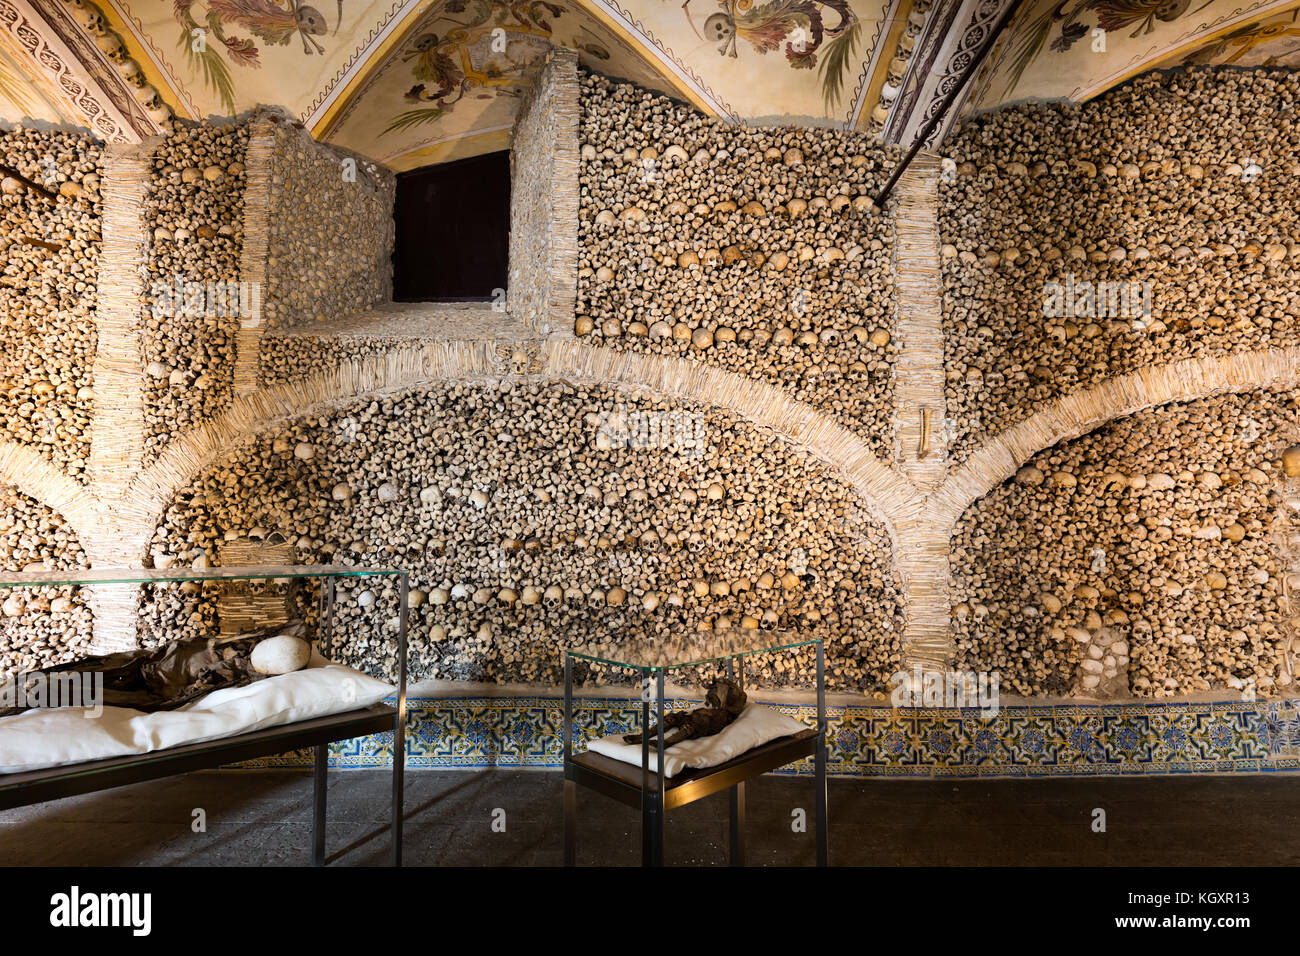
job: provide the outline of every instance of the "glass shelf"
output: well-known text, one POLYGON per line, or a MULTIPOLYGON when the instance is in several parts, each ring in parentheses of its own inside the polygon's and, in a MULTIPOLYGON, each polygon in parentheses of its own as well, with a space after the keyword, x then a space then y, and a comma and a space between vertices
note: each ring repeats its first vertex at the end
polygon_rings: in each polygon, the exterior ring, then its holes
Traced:
POLYGON ((580 659, 639 670, 666 671, 735 658, 820 644, 821 640, 792 632, 766 631, 733 628, 725 631, 701 632, 679 635, 646 635, 622 641, 597 641, 566 650, 567 654, 580 659))
POLYGON ((196 581, 241 581, 296 578, 339 578, 375 575, 386 576, 399 576, 404 573, 401 569, 331 565, 312 565, 290 566, 264 565, 196 569, 192 568, 151 569, 147 568, 107 568, 58 571, 0 572, 0 587, 31 587, 68 585, 139 584, 196 581))

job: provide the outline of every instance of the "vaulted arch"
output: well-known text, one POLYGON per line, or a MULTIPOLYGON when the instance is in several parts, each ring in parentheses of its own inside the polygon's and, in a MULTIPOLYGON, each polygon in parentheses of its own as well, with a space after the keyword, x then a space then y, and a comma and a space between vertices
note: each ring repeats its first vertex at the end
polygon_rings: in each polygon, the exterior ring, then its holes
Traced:
POLYGON ((785 395, 779 388, 697 362, 591 347, 566 338, 550 338, 542 345, 531 370, 520 377, 512 365, 514 348, 504 343, 443 341, 400 346, 378 356, 350 362, 307 379, 270 386, 236 398, 227 411, 176 439, 132 481, 117 511, 126 525, 149 527, 175 493, 226 450, 274 423, 350 400, 450 380, 498 380, 512 377, 569 380, 624 386, 670 397, 684 398, 730 410, 759 425, 766 426, 839 471, 861 495, 865 507, 885 525, 896 544, 895 519, 907 520, 918 512, 919 498, 902 477, 868 452, 860 438, 824 414, 785 395))
POLYGON ((102 523, 98 499, 84 486, 59 469, 30 446, 4 441, 0 446, 0 483, 8 484, 39 503, 59 513, 73 528, 86 547, 86 542, 94 539, 102 523))
POLYGON ((1027 461, 1037 453, 1061 441, 1078 437, 1108 422, 1147 408, 1221 394, 1300 383, 1300 346, 1188 359, 1119 376, 1094 387, 1067 395, 987 442, 954 472, 930 500, 936 516, 953 523, 967 506, 1011 477, 1027 461))

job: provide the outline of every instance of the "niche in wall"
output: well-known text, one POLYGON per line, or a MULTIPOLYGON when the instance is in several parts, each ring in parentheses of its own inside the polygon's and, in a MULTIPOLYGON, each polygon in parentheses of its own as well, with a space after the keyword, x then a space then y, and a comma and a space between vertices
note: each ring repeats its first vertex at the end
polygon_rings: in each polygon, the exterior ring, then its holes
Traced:
POLYGON ((510 153, 503 151, 403 172, 396 179, 393 298, 397 301, 491 301, 507 288, 510 208, 510 153))

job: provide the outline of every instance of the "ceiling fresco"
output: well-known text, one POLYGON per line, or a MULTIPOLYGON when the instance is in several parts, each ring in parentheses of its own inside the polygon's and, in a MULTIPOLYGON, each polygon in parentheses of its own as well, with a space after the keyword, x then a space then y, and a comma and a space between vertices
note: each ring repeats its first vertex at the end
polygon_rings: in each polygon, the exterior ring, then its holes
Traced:
POLYGON ((1227 63, 1234 50, 1226 46, 1223 53, 1212 52, 1229 36, 1248 31, 1263 22, 1300 6, 1295 0, 1059 0, 1039 0, 1026 4, 1001 39, 969 102, 980 110, 1029 99, 1086 100, 1147 69, 1182 65, 1187 62, 1227 63), (1204 59, 1188 60, 1202 50, 1204 59))
POLYGON ((482 0, 444 0, 416 19, 404 40, 389 53, 346 100, 346 105, 314 127, 317 137, 367 155, 400 170, 506 147, 519 103, 546 51, 554 44, 575 48, 585 66, 633 79, 642 85, 681 96, 683 92, 647 63, 634 47, 587 12, 570 4, 544 2, 510 5, 482 0))
POLYGON ((304 112, 318 92, 327 87, 375 38, 398 23, 411 4, 349 0, 314 0, 320 7, 296 0, 104 0, 101 8, 134 53, 138 49, 164 81, 159 90, 171 93, 179 114, 190 119, 233 115, 260 105, 279 105, 295 115, 304 112))
MULTIPOLYGON (((39 0, 98 12, 82 18, 91 30, 109 27, 173 113, 181 119, 233 116, 260 105, 276 105, 299 117, 316 136, 401 168, 503 147, 533 66, 552 43, 576 48, 584 66, 678 96, 710 113, 737 121, 854 125, 855 99, 877 43, 912 4, 893 0, 557 0, 92 0, 39 0)), ((11 122, 36 113, 54 120, 47 103, 24 108, 21 94, 7 94, 0 73, 0 117, 11 122)))
MULTIPOLYGON (((125 140, 146 135, 169 115, 185 120, 237 115, 260 105, 277 105, 296 117, 319 139, 356 151, 399 170, 506 148, 521 96, 551 45, 573 47, 585 67, 665 92, 732 122, 811 124, 870 130, 891 141, 909 140, 969 59, 1008 0, 0 0, 0 122, 34 121, 75 126, 98 114, 104 137, 125 140), (79 81, 80 101, 64 98, 43 50, 17 41, 34 30, 79 81)), ((1300 61, 1300 0, 1027 0, 965 96, 968 112, 1027 99, 1087 99, 1145 69, 1200 63, 1296 66, 1300 61)))
POLYGON ((1300 7, 1257 21, 1208 42, 1192 53, 1178 55, 1160 64, 1164 68, 1194 65, 1230 65, 1242 67, 1277 67, 1300 68, 1300 7))

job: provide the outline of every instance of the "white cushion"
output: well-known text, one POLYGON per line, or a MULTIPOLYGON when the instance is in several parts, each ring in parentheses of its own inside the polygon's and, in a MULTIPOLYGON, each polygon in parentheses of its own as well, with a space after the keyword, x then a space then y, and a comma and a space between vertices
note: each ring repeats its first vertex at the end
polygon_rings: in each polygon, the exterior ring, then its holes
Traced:
POLYGON ((97 718, 89 708, 35 709, 0 719, 0 773, 13 773, 136 754, 227 737, 367 707, 395 695, 395 687, 314 654, 309 668, 267 678, 240 687, 219 689, 173 711, 150 713, 119 707, 105 707, 97 718))
MULTIPOLYGON (((686 768, 701 769, 719 765, 765 743, 810 729, 807 725, 766 705, 751 703, 733 722, 716 735, 688 740, 665 749, 665 778, 671 778, 686 768)), ((588 750, 640 767, 642 759, 640 743, 628 744, 623 741, 622 734, 602 738, 589 742, 588 750)), ((651 772, 657 772, 658 765, 656 740, 650 741, 649 766, 651 772)))

